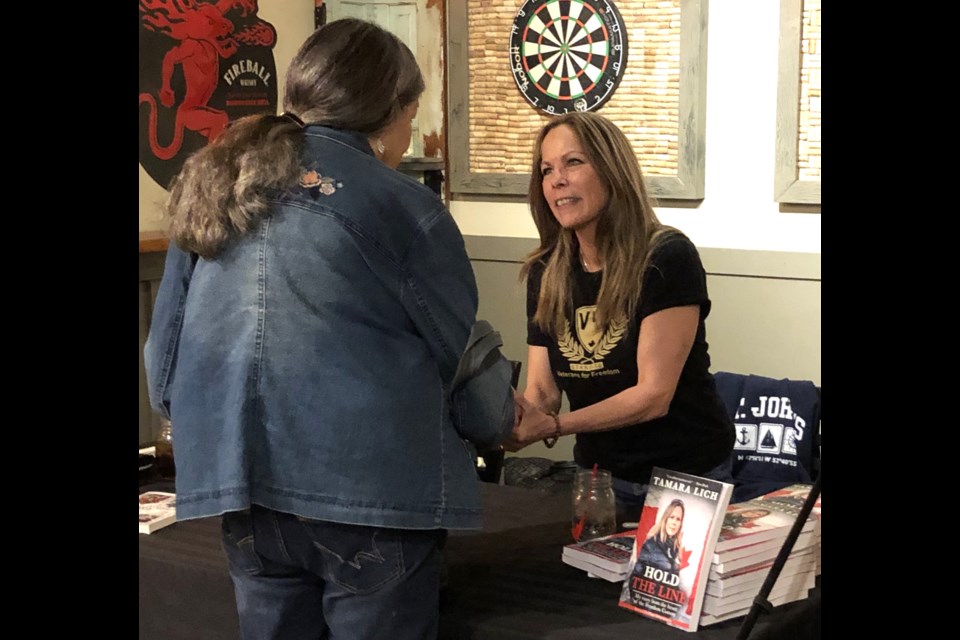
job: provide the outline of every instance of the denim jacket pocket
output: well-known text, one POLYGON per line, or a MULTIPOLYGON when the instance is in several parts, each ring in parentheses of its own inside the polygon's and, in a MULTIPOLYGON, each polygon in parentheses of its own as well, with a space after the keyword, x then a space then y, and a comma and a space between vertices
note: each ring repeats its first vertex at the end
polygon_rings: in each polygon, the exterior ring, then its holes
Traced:
POLYGON ((323 568, 324 578, 333 582, 351 593, 362 594, 372 592, 402 575, 404 570, 401 532, 398 530, 348 525, 322 521, 301 519, 299 519, 311 539, 324 558, 323 568))

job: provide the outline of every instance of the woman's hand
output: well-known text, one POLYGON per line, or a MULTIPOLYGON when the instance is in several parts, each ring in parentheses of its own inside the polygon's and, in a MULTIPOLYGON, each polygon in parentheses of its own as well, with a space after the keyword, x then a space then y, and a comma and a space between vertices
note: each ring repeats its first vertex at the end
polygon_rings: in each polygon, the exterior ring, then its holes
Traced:
MULTIPOLYGON (((522 393, 514 389, 515 411, 515 423, 513 428, 514 432, 520 424, 524 413, 524 406, 527 404, 522 393)), ((501 450, 503 450, 504 446, 500 446, 501 450)))
POLYGON ((513 431, 503 443, 503 448, 507 451, 515 452, 537 441, 553 435, 556 428, 553 417, 532 404, 521 394, 515 394, 515 400, 517 404, 520 419, 513 431))

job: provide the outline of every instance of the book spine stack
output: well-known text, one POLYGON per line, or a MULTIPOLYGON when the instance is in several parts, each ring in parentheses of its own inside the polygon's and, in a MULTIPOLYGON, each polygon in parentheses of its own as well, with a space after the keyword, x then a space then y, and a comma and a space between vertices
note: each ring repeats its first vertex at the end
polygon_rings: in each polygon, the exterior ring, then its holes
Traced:
MULTIPOLYGON (((744 527, 728 537, 723 549, 715 552, 711 564, 701 614, 700 625, 707 625, 747 615, 752 607, 788 535, 799 510, 795 505, 769 504, 767 495, 755 500, 731 506, 731 510, 746 511, 756 502, 776 512, 764 522, 759 520, 754 530, 744 527)), ((820 572, 820 512, 818 502, 800 533, 767 598, 771 605, 776 606, 807 598, 820 572)), ((742 522, 734 519, 735 524, 742 522)))

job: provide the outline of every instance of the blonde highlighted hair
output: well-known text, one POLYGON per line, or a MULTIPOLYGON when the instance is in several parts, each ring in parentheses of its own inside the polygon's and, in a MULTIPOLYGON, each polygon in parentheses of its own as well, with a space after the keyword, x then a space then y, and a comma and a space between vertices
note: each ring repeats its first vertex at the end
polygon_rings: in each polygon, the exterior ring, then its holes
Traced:
POLYGON ((540 246, 526 257, 519 274, 522 281, 536 262, 545 262, 534 322, 544 331, 556 337, 563 332, 567 315, 572 309, 571 288, 573 270, 578 263, 579 244, 575 232, 564 228, 557 222, 544 195, 541 166, 543 141, 549 132, 560 126, 569 126, 582 146, 590 163, 602 181, 609 199, 606 209, 600 214, 596 230, 596 247, 605 265, 597 303, 596 322, 602 332, 617 318, 632 318, 642 296, 642 281, 652 250, 661 239, 676 230, 660 223, 654 210, 654 203, 648 194, 641 169, 628 139, 613 122, 592 112, 572 112, 554 118, 541 129, 535 142, 528 200, 532 215, 540 236, 540 246))
POLYGON ((685 504, 681 499, 677 498, 672 500, 663 510, 655 526, 650 529, 646 536, 645 541, 655 537, 659 542, 670 545, 675 552, 679 552, 681 544, 682 532, 682 525, 685 514, 685 504), (671 538, 666 532, 666 523, 671 514, 678 509, 681 511, 681 526, 676 535, 671 538))

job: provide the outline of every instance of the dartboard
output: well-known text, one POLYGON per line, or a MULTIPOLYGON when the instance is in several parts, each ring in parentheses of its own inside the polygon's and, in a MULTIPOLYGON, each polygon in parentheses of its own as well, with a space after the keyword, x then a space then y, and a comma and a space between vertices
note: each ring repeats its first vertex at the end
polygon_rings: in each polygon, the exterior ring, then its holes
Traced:
POLYGON ((627 60, 627 40, 622 18, 613 3, 608 0, 525 0, 514 19, 510 41, 510 62, 512 74, 520 91, 531 105, 548 113, 558 114, 573 110, 586 111, 598 109, 611 98, 624 74, 627 60))

